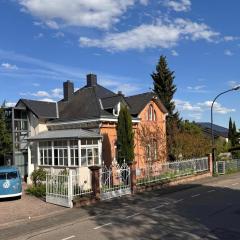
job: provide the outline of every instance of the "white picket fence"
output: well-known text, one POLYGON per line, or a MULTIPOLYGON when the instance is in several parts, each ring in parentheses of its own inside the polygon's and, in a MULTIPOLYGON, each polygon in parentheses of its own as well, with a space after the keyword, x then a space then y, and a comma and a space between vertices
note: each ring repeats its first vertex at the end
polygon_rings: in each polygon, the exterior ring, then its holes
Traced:
POLYGON ((137 185, 143 185, 156 182, 161 182, 161 181, 189 175, 195 175, 193 174, 204 172, 209 170, 209 166, 208 159, 207 157, 205 158, 199 158, 180 161, 170 162, 159 164, 160 163, 155 163, 149 164, 146 168, 141 170, 138 174, 137 185))
POLYGON ((79 196, 88 195, 92 193, 91 177, 90 173, 89 175, 84 177, 79 174, 74 174, 70 171, 67 175, 62 175, 58 174, 50 173, 46 175, 46 202, 52 203, 54 204, 72 208, 73 206, 73 199, 79 196))

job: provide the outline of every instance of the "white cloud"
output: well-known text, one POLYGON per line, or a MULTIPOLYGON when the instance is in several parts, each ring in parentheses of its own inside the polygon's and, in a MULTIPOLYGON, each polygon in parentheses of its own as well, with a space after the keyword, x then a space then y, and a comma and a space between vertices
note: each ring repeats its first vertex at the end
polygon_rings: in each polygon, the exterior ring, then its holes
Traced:
POLYGON ((109 33, 102 39, 92 39, 85 37, 80 37, 79 41, 81 46, 93 47, 97 47, 106 49, 110 51, 124 51, 130 49, 134 49, 143 50, 147 48, 169 48, 174 46, 182 39, 189 39, 194 41, 199 40, 214 41, 214 38, 220 34, 213 31, 206 25, 202 23, 196 23, 189 20, 177 19, 171 23, 166 23, 160 22, 157 24, 148 25, 144 24, 125 32, 117 33, 109 33))
POLYGON ((19 68, 17 66, 9 63, 3 63, 2 62, 1 67, 7 70, 16 70, 19 68))
POLYGON ((203 110, 200 106, 196 105, 192 105, 189 101, 179 100, 181 99, 175 99, 174 101, 178 110, 183 111, 199 112, 203 112, 203 110))
POLYGON ((39 39, 44 37, 44 34, 43 33, 39 33, 35 36, 34 37, 35 39, 39 39))
POLYGON ((16 102, 7 102, 9 101, 5 102, 5 106, 8 107, 14 107, 16 104, 16 102))
POLYGON ((59 29, 60 28, 57 22, 52 20, 49 20, 44 23, 50 28, 53 29, 59 29))
MULTIPOLYGON (((213 111, 220 114, 226 114, 231 112, 235 112, 237 110, 229 108, 225 107, 223 107, 220 103, 216 102, 214 104, 213 111)), ((212 102, 213 101, 204 101, 206 102, 198 103, 199 107, 200 105, 203 109, 207 109, 211 108, 212 102)))
MULTIPOLYGON (((98 28, 107 29, 111 27, 114 23, 118 22, 120 17, 126 12, 128 7, 133 6, 136 0, 94 0, 50 0, 18 0, 21 6, 23 6, 25 11, 40 19, 47 26, 54 29, 58 29, 62 27, 71 26, 95 27, 98 28)), ((147 0, 139 0, 143 4, 147 4, 147 0)))
POLYGON ((55 98, 62 98, 63 96, 63 89, 61 88, 56 88, 52 90, 51 91, 51 96, 55 98))
POLYGON ((204 85, 198 85, 194 86, 188 86, 187 89, 188 91, 198 93, 204 93, 207 91, 205 90, 206 86, 204 85))
POLYGON ((33 83, 32 85, 35 87, 39 87, 41 85, 38 83, 33 83))
POLYGON ((185 11, 183 12, 185 12, 190 10, 191 6, 191 1, 189 0, 165 0, 164 3, 164 5, 168 7, 177 12, 185 11))
POLYGON ((240 85, 239 81, 235 81, 231 80, 233 81, 228 81, 228 85, 232 88, 233 88, 240 85))
POLYGON ((48 92, 44 91, 38 91, 35 93, 31 93, 32 96, 41 97, 49 97, 50 96, 48 92))
MULTIPOLYGON (((212 104, 212 101, 206 101, 193 104, 188 101, 181 100, 179 99, 175 99, 174 101, 177 109, 181 114, 181 112, 187 115, 188 117, 193 118, 196 120, 200 120, 202 118, 202 114, 205 112, 209 112, 210 109, 212 104)), ((213 110, 215 113, 222 114, 226 114, 237 111, 234 109, 228 108, 221 105, 220 103, 216 102, 215 101, 213 110)))
POLYGON ((227 49, 224 51, 224 54, 227 56, 233 56, 234 54, 231 50, 227 49))
POLYGON ((56 102, 56 101, 50 98, 41 98, 43 99, 39 99, 39 101, 52 102, 56 102))
POLYGON ((179 53, 175 50, 171 50, 171 55, 174 56, 179 56, 179 53))
POLYGON ((235 41, 240 39, 239 37, 231 36, 226 36, 222 39, 227 42, 231 41, 235 41))
POLYGON ((139 1, 141 4, 146 6, 147 4, 148 6, 149 0, 139 0, 139 1))
POLYGON ((62 38, 66 35, 62 32, 58 32, 54 34, 53 37, 56 38, 62 38))

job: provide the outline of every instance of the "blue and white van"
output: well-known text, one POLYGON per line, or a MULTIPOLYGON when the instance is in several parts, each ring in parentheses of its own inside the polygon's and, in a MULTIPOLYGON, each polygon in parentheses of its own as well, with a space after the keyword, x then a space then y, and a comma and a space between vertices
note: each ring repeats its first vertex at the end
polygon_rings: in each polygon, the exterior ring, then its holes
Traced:
POLYGON ((21 198, 22 194, 22 184, 21 177, 19 171, 16 167, 12 166, 2 166, 4 167, 0 167, 0 198, 4 198, 15 197, 21 198))

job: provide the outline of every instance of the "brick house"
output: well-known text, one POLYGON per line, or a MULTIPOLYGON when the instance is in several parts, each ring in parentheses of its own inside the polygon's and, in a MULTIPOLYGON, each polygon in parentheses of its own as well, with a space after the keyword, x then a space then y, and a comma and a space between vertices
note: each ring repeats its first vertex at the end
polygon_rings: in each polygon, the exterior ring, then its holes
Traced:
POLYGON ((32 100, 20 99, 14 108, 11 109, 12 113, 20 110, 24 119, 18 119, 20 125, 16 121, 13 114, 11 114, 13 124, 12 128, 13 135, 14 151, 12 164, 19 165, 23 176, 24 174, 29 176, 36 167, 41 166, 51 169, 61 169, 66 168, 73 169, 82 174, 87 174, 88 166, 104 163, 109 166, 116 158, 116 126, 121 105, 126 105, 131 113, 134 132, 135 132, 135 158, 137 169, 145 168, 146 162, 153 158, 157 161, 166 161, 166 153, 165 122, 167 111, 161 102, 153 93, 149 92, 137 95, 126 97, 120 92, 115 93, 105 88, 97 83, 97 76, 93 74, 88 74, 86 85, 75 92, 73 83, 69 81, 63 83, 64 98, 56 103, 52 103, 32 100), (18 159, 16 152, 28 157, 18 159), (161 140, 161 143, 154 140, 156 133, 161 140), (24 121, 24 130, 21 126, 22 121, 24 121), (28 144, 22 144, 27 138, 28 144), (161 157, 157 154, 162 151, 161 157), (14 125, 15 121, 19 126, 14 125), (22 170, 21 166, 26 166, 22 170))

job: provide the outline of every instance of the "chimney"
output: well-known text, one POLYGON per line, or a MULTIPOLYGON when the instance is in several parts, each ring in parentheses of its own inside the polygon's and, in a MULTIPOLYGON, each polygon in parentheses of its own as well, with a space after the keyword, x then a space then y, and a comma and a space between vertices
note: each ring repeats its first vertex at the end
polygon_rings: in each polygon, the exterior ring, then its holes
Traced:
POLYGON ((65 82, 64 81, 63 85, 64 101, 69 101, 71 98, 74 92, 74 86, 73 82, 72 82, 69 80, 65 82))
POLYGON ((118 93, 117 94, 124 97, 124 93, 123 95, 122 91, 118 91, 118 93))
POLYGON ((90 87, 98 85, 97 84, 97 75, 93 74, 88 74, 87 77, 87 87, 90 87))

